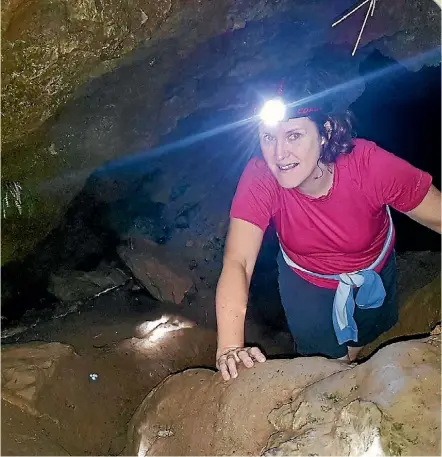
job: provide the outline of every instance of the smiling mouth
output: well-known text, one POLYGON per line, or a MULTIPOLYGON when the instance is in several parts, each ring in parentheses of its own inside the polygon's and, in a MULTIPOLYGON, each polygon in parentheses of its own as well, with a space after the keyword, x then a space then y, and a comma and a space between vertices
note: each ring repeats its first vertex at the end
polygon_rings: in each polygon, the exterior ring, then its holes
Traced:
POLYGON ((298 163, 290 163, 292 164, 282 165, 277 165, 278 169, 281 171, 287 171, 295 168, 300 164, 298 163))

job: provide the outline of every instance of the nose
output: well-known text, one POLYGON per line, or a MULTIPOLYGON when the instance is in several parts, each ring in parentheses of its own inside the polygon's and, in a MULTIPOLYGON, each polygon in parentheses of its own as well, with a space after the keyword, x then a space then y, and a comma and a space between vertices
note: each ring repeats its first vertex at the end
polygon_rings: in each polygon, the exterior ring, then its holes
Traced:
POLYGON ((288 157, 289 153, 289 152, 286 147, 285 143, 282 138, 278 138, 276 142, 275 149, 275 157, 276 161, 282 161, 288 157))

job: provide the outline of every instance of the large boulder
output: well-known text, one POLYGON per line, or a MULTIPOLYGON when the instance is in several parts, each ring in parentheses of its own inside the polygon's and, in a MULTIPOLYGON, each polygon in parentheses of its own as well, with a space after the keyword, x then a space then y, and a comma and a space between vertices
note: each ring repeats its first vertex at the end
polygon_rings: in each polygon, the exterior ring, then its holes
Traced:
POLYGON ((365 363, 354 366, 321 358, 296 358, 292 360, 273 360, 249 369, 241 370, 238 378, 229 382, 223 382, 220 375, 208 370, 191 370, 169 377, 149 394, 136 412, 129 425, 128 440, 124 455, 419 455, 440 455, 440 335, 423 339, 393 344, 383 349, 365 363))
POLYGON ((161 301, 167 301, 178 304, 183 300, 186 294, 194 284, 193 278, 189 271, 188 266, 182 263, 178 253, 175 253, 165 246, 159 245, 147 239, 141 238, 131 238, 127 244, 119 246, 118 251, 120 257, 138 280, 149 292, 153 297, 161 301))

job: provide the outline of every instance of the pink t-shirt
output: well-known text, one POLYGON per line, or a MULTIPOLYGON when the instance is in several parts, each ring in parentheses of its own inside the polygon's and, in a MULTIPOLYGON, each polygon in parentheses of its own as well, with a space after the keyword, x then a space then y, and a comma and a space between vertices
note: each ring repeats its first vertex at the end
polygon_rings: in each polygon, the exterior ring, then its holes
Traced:
MULTIPOLYGON (((308 270, 322 274, 335 274, 351 272, 366 268, 374 262, 382 250, 388 232, 389 222, 385 204, 401 212, 409 212, 420 204, 430 188, 432 177, 391 153, 364 139, 355 139, 353 152, 339 156, 335 164, 334 183, 328 194, 319 198, 312 198, 301 193, 296 189, 285 189, 279 185, 262 158, 253 158, 247 165, 240 180, 231 207, 231 217, 248 221, 265 231, 272 219, 284 250, 294 262, 308 270)), ((338 281, 314 277, 306 273, 293 270, 306 280, 321 287, 336 288, 338 281)), ((379 272, 387 259, 388 254, 375 270, 379 272)), ((393 249, 393 241, 389 253, 393 249)))

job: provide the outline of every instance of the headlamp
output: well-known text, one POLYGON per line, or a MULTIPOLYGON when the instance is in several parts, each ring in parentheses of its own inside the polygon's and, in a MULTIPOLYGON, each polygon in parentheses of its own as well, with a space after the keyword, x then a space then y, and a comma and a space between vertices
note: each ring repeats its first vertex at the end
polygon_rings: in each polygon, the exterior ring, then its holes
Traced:
POLYGON ((259 114, 261 121, 268 126, 275 126, 281 121, 289 119, 308 116, 312 113, 320 111, 322 109, 318 106, 301 106, 294 104, 286 105, 281 98, 274 98, 265 102, 259 114))
POLYGON ((271 126, 275 126, 284 119, 287 111, 286 106, 283 101, 279 98, 275 98, 265 102, 261 110, 259 115, 264 124, 271 126))

